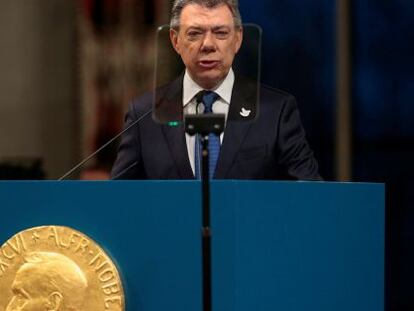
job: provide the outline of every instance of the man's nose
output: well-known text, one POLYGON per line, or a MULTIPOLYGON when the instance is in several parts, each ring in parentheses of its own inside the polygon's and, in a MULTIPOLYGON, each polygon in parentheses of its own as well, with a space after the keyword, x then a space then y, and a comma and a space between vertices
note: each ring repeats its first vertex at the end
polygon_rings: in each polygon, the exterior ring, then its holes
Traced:
POLYGON ((15 297, 13 297, 7 306, 5 310, 6 311, 14 311, 17 309, 14 307, 14 303, 15 297))
POLYGON ((207 32, 204 37, 202 43, 202 48, 201 48, 203 52, 208 52, 215 51, 216 49, 216 45, 214 35, 211 33, 213 32, 207 32))

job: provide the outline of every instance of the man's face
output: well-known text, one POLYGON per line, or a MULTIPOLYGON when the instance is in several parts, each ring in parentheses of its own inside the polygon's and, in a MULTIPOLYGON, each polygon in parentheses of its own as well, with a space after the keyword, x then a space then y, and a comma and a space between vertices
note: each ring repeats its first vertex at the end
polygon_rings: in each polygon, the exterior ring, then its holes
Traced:
POLYGON ((33 279, 33 274, 29 270, 25 269, 21 269, 16 275, 15 279, 12 286, 13 296, 8 305, 5 311, 46 311, 54 308, 50 308, 50 301, 46 298, 46 294, 39 289, 38 278, 35 276, 33 279))
POLYGON ((212 89, 219 85, 224 79, 228 73, 233 61, 235 55, 238 51, 241 45, 242 39, 242 32, 241 28, 236 28, 234 24, 234 19, 228 6, 223 4, 213 8, 206 8, 197 4, 189 4, 182 10, 180 18, 180 27, 178 31, 174 30, 170 30, 170 37, 174 48, 181 57, 190 75, 195 82, 205 89, 212 89))

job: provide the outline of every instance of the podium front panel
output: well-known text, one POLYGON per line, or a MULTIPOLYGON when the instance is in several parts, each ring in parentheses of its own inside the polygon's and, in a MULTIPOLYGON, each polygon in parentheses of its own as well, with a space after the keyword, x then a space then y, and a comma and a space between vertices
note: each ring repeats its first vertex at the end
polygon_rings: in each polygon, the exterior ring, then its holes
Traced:
MULTIPOLYGON (((380 184, 354 184, 350 183, 214 181, 212 185, 212 202, 213 310, 223 311, 260 310, 324 310, 384 311, 384 186, 380 184)), ((0 244, 18 232, 33 227, 45 225, 68 226, 85 234, 101 245, 117 265, 122 277, 126 297, 126 310, 158 311, 163 310, 201 310, 201 183, 193 181, 178 181, 48 182, 0 182, 0 244)), ((0 294, 0 311, 4 311, 4 303, 0 294)))

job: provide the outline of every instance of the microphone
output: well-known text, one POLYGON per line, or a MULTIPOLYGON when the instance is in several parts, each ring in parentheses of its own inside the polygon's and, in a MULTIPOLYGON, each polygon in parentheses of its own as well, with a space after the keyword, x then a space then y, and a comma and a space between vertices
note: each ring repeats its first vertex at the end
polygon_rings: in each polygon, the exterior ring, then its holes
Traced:
POLYGON ((124 169, 122 171, 111 178, 112 180, 116 180, 117 179, 123 175, 138 164, 138 161, 134 161, 133 163, 124 169))
POLYGON ((204 95, 206 91, 201 91, 197 93, 195 99, 196 99, 197 107, 198 109, 198 105, 203 102, 202 101, 204 95))
MULTIPOLYGON (((137 124, 145 117, 152 112, 152 109, 151 109, 147 111, 136 120, 129 125, 124 129, 95 151, 80 162, 58 179, 58 181, 60 181, 64 180, 81 167, 85 164, 97 154, 108 146, 121 136, 131 128, 137 124)), ((116 175, 113 179, 120 178, 118 177, 122 175, 126 172, 133 167, 139 163, 136 160, 134 163, 129 166, 120 173, 116 175)))

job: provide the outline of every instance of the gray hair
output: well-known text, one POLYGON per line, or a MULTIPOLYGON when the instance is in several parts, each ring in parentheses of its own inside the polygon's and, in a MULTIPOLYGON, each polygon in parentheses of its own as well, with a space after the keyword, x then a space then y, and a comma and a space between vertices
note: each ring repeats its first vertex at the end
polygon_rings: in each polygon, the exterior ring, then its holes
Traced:
POLYGON ((221 5, 227 5, 231 11, 234 19, 234 23, 236 27, 241 27, 242 23, 241 17, 238 6, 238 0, 174 0, 174 2, 171 13, 170 28, 174 29, 178 29, 180 25, 180 19, 181 13, 185 6, 192 4, 197 4, 206 8, 214 8, 221 5))

